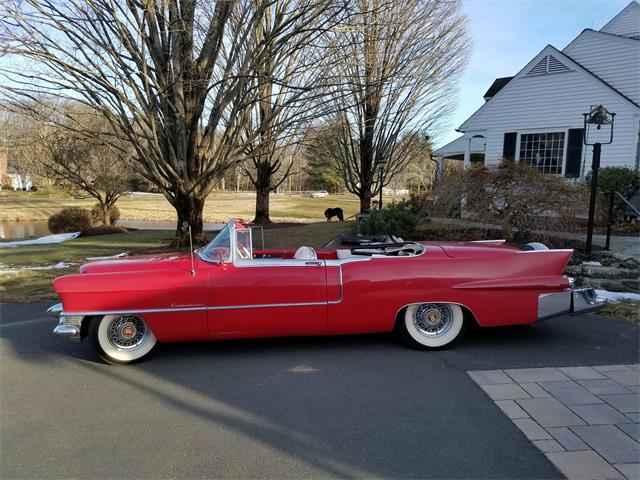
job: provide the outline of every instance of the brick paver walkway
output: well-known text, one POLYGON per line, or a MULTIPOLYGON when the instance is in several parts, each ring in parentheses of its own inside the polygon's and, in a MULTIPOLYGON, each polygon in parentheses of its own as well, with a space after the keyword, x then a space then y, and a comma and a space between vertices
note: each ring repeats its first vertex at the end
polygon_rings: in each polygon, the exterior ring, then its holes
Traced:
POLYGON ((496 404, 549 459, 570 479, 640 479, 640 393, 640 365, 605 365, 591 367, 585 366, 561 368, 538 368, 474 371, 468 372, 474 381, 493 399, 496 404))

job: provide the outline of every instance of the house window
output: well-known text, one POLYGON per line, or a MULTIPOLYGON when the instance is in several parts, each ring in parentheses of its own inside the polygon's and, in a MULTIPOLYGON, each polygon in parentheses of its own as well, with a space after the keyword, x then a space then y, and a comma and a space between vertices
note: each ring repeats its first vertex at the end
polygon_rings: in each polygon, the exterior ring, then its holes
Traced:
POLYGON ((531 166, 543 173, 558 174, 562 173, 564 150, 565 132, 554 132, 552 133, 543 133, 521 134, 520 141, 520 151, 519 158, 521 162, 531 166))

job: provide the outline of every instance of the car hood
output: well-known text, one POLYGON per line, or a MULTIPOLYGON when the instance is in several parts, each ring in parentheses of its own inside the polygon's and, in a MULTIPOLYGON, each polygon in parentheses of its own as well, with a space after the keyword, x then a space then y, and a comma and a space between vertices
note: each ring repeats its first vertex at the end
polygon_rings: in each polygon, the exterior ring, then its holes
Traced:
POLYGON ((144 255, 126 257, 110 258, 91 261, 83 265, 80 269, 80 273, 107 273, 137 271, 152 271, 181 268, 191 269, 191 256, 187 253, 168 253, 166 254, 144 255))

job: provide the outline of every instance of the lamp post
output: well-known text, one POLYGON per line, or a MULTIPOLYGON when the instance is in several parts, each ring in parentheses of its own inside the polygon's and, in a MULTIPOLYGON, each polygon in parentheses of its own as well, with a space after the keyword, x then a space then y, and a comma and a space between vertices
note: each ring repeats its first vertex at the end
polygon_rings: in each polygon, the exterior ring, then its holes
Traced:
POLYGON ((588 221, 586 247, 585 249, 587 254, 591 253, 597 191, 598 172, 600 167, 601 147, 604 144, 611 144, 613 139, 614 118, 616 114, 608 111, 602 104, 591 108, 590 112, 583 114, 584 120, 584 130, 583 143, 587 146, 593 146, 592 165, 592 173, 591 186, 588 221), (610 125, 610 131, 609 140, 605 142, 599 141, 593 142, 589 142, 589 132, 588 127, 591 125, 596 125, 596 130, 601 130, 602 125, 610 125))
POLYGON ((382 204, 383 182, 383 178, 385 163, 386 165, 386 160, 380 160, 379 162, 378 160, 379 177, 380 181, 379 200, 378 208, 381 210, 382 208, 382 204))

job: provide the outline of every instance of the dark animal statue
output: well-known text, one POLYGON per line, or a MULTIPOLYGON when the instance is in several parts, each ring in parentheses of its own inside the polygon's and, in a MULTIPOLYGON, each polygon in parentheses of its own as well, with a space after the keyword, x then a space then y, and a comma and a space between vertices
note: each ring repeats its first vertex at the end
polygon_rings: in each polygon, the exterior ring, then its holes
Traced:
POLYGON ((325 210, 324 215, 326 217, 327 221, 331 221, 332 217, 337 217, 339 221, 344 221, 343 209, 339 208, 329 208, 325 210))

